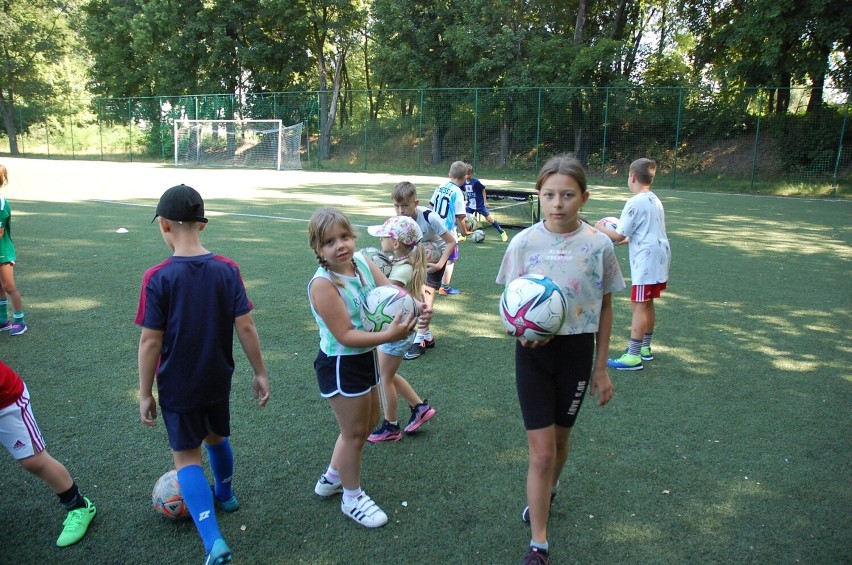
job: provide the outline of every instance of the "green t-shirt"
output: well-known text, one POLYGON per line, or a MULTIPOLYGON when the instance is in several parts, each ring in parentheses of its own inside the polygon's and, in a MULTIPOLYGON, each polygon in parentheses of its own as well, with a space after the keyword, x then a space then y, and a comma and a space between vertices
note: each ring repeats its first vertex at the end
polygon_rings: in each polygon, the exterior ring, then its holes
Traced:
POLYGON ((0 225, 3 229, 3 234, 0 238, 0 264, 12 262, 16 262, 16 257, 15 248, 11 236, 11 209, 9 203, 4 197, 0 196, 0 225))

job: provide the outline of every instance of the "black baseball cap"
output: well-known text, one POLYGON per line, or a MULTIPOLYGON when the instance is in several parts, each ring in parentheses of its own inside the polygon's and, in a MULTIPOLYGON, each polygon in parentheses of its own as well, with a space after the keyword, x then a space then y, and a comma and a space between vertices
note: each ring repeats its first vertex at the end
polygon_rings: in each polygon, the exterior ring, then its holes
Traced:
POLYGON ((174 186, 165 191, 161 197, 156 209, 156 214, 152 222, 158 217, 162 217, 169 220, 177 221, 198 222, 207 223, 208 219, 204 217, 204 203, 202 198, 196 190, 185 184, 174 186))

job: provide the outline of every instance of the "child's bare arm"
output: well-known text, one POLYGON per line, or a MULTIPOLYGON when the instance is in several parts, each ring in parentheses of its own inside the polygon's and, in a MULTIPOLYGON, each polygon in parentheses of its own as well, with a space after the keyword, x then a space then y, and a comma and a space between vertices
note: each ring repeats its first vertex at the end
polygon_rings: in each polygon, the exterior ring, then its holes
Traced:
POLYGON ((142 423, 149 426, 154 426, 157 415, 156 403, 152 392, 156 369, 162 347, 163 331, 143 328, 140 338, 138 354, 139 390, 139 410, 142 423))
POLYGON ((332 334, 339 343, 349 347, 374 347, 381 344, 400 340, 407 337, 417 320, 412 313, 403 319, 401 312, 394 320, 387 329, 377 332, 370 332, 356 329, 343 302, 334 284, 327 279, 317 278, 311 283, 309 292, 311 303, 332 334))
POLYGON ((235 318, 235 328, 242 348, 252 367, 254 374, 252 385, 253 396, 261 407, 266 405, 270 396, 269 382, 261 351, 259 337, 251 312, 235 318))
POLYGON ((610 379, 607 368, 607 359, 613 319, 611 298, 611 294, 607 293, 603 297, 598 331, 596 337, 596 349, 595 362, 590 389, 590 396, 598 396, 598 405, 602 406, 610 401, 615 391, 610 379))

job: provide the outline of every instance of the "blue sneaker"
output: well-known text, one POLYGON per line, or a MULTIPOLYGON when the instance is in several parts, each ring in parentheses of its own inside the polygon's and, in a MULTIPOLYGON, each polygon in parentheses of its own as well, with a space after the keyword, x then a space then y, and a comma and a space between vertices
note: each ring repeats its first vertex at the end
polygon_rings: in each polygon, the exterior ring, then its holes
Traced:
POLYGON ((438 294, 444 296, 452 295, 456 295, 460 294, 460 290, 450 286, 441 286, 438 291, 438 294))
POLYGON ((214 543, 210 552, 205 558, 204 565, 223 565, 232 561, 232 554, 230 549, 223 538, 218 538, 214 543))
POLYGON ((610 359, 606 362, 608 367, 618 370, 631 370, 629 371, 643 370, 642 359, 640 355, 630 355, 629 353, 625 353, 619 359, 610 359))
POLYGON ((12 323, 9 319, 4 322, 0 322, 0 331, 7 331, 11 329, 12 327, 12 323))
POLYGON ((214 494, 214 502, 216 507, 226 512, 233 512, 239 509, 240 505, 238 500, 236 496, 232 495, 228 500, 224 501, 217 499, 214 494))
POLYGON ((9 332, 11 336, 21 335, 27 331, 27 326, 25 322, 21 321, 22 322, 16 322, 12 324, 9 328, 9 332))

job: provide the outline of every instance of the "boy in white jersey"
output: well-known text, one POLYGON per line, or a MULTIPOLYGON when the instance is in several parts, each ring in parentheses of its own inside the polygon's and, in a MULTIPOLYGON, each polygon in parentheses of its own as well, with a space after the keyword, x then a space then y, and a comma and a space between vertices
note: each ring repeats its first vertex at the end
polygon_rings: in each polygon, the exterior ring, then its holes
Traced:
POLYGON ((522 519, 531 524, 531 539, 524 563, 546 565, 550 563, 547 530, 550 507, 569 453, 569 437, 586 392, 599 396, 599 406, 609 402, 614 392, 607 370, 606 358, 612 323, 611 292, 621 290, 625 285, 612 244, 607 237, 579 219, 579 211, 589 198, 585 173, 578 160, 565 156, 557 156, 547 161, 540 171, 536 184, 543 220, 522 231, 510 241, 497 276, 497 283, 507 285, 518 277, 528 274, 543 274, 560 286, 567 302, 565 321, 554 337, 546 341, 530 342, 521 338, 515 343, 515 364, 516 386, 529 447, 529 460, 526 490, 528 505, 522 512, 522 519))
MULTIPOLYGON (((442 281, 447 264, 457 247, 457 241, 451 230, 446 229, 443 219, 433 210, 420 206, 417 196, 417 189, 412 183, 404 181, 397 184, 393 189, 392 196, 396 213, 401 216, 406 216, 415 220, 420 228, 423 235, 423 242, 433 242, 437 244, 443 255, 434 263, 427 263, 427 270, 426 281, 423 288, 423 300, 431 308, 434 303, 435 295, 441 287, 442 281)), ((421 319, 418 325, 415 341, 405 354, 404 359, 411 360, 420 357, 427 349, 435 347, 435 340, 430 330, 429 322, 421 319)))
MULTIPOLYGON (((468 231, 466 223, 465 196, 462 189, 467 171, 467 164, 461 161, 452 162, 448 175, 448 181, 436 188, 430 199, 429 205, 443 220, 447 230, 456 234, 456 228, 461 232, 459 242, 467 238, 472 232, 468 231)), ((459 257, 459 251, 457 247, 447 262, 441 286, 437 293, 444 295, 458 295, 460 291, 452 287, 451 283, 455 263, 459 257)))
POLYGON ((629 237, 629 251, 631 274, 631 285, 632 319, 630 341, 625 353, 619 358, 608 360, 608 366, 618 370, 643 370, 643 361, 653 360, 651 344, 655 323, 655 312, 654 299, 660 297, 661 291, 666 289, 671 260, 670 244, 666 234, 664 209, 659 199, 651 190, 657 167, 653 159, 641 158, 630 164, 628 184, 630 190, 634 195, 625 203, 613 241, 619 244, 629 237))

